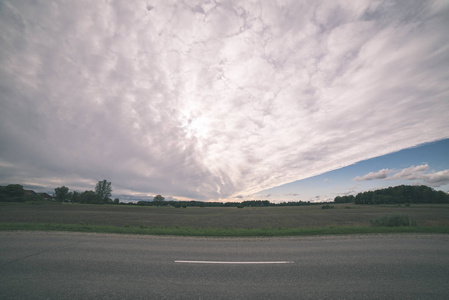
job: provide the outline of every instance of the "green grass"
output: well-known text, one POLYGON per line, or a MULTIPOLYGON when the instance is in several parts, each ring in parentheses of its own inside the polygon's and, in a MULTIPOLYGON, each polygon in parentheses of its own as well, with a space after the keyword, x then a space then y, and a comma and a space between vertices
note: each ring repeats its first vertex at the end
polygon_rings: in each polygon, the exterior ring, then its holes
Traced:
POLYGON ((88 232, 126 234, 159 235, 193 236, 226 237, 263 237, 286 236, 306 236, 329 235, 366 234, 410 233, 449 233, 449 226, 420 226, 386 227, 358 226, 341 226, 309 228, 262 228, 258 229, 238 228, 198 228, 176 227, 162 227, 128 226, 122 227, 116 226, 77 224, 32 223, 0 223, 0 230, 51 231, 88 232))

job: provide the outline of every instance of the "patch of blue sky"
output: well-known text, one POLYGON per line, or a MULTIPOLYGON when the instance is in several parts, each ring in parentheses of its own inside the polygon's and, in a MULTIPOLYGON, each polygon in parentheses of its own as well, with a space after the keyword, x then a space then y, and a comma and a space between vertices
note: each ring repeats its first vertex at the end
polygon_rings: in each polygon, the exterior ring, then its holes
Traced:
POLYGON ((438 190, 449 191, 449 179, 447 175, 449 168, 449 138, 438 141, 424 144, 385 155, 366 160, 335 170, 323 174, 286 184, 257 193, 252 197, 267 199, 273 202, 292 201, 331 201, 338 195, 356 194, 360 192, 404 184, 421 184, 428 185, 438 190), (442 179, 436 184, 429 181, 429 174, 441 174, 442 179), (365 179, 370 172, 374 175, 379 174, 378 178, 365 179), (413 170, 420 165, 422 170, 413 170), (411 174, 404 174, 406 169, 411 174))

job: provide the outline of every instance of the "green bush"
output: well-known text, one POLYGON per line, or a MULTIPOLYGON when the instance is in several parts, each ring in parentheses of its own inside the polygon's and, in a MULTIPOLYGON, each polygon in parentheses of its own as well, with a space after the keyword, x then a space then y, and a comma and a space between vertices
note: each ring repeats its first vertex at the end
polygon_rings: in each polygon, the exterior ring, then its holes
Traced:
POLYGON ((417 225, 416 220, 414 220, 407 216, 401 215, 390 215, 388 216, 384 216, 373 219, 370 221, 372 226, 381 227, 379 226, 386 227, 390 227, 411 226, 415 226, 417 225))

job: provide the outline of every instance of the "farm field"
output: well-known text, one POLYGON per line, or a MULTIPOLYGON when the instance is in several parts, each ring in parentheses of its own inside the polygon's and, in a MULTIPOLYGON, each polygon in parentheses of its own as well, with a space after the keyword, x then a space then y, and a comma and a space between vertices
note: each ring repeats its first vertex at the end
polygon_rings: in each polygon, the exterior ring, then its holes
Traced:
POLYGON ((249 229, 302 228, 340 226, 369 226, 372 219, 377 217, 394 214, 404 215, 416 220, 418 226, 449 226, 449 205, 445 204, 417 204, 409 206, 387 205, 382 206, 378 205, 332 204, 332 209, 322 209, 322 205, 283 207, 247 207, 243 208, 225 207, 191 207, 185 208, 163 207, 149 207, 116 205, 45 204, 39 205, 1 203, 0 208, 0 223, 36 223, 59 224, 81 224, 126 227, 172 227, 195 228, 216 228, 229 229, 238 228, 249 229))

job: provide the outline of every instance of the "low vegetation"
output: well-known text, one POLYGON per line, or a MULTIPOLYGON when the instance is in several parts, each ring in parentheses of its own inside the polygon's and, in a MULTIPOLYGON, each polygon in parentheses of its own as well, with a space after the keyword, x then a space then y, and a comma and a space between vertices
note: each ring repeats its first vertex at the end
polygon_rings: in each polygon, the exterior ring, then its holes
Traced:
POLYGON ((335 207, 328 204, 325 205, 324 205, 320 208, 325 209, 332 209, 335 207))
POLYGON ((417 226, 417 221, 407 216, 403 215, 393 214, 395 215, 382 216, 371 220, 371 225, 374 226, 379 227, 381 226, 386 227, 390 227, 411 226, 417 226))

